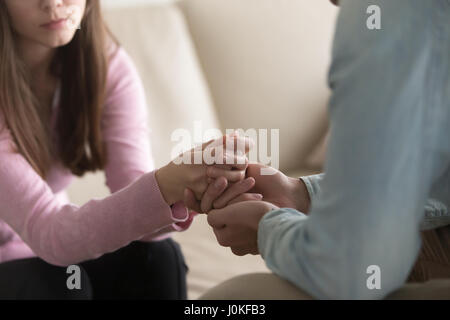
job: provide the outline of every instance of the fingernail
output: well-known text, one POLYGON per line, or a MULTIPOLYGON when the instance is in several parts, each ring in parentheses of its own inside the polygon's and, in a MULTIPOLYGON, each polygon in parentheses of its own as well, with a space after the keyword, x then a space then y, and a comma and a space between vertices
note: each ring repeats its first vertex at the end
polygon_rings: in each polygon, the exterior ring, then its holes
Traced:
POLYGON ((222 181, 220 179, 216 179, 215 183, 214 181, 214 185, 216 188, 220 188, 222 185, 222 181))
POLYGON ((263 195, 261 194, 255 194, 256 197, 260 200, 262 200, 263 199, 263 195))
POLYGON ((247 185, 251 185, 252 184, 254 179, 250 177, 248 178, 247 178, 244 180, 247 185))

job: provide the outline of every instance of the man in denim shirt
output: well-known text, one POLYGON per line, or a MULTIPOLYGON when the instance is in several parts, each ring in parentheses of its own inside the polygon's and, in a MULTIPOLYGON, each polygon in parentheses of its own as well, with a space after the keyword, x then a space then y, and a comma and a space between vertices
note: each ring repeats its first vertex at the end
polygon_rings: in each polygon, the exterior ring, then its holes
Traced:
MULTIPOLYGON (((315 298, 326 299, 382 299, 403 286, 418 256, 421 246, 420 231, 450 225, 450 218, 447 209, 450 204, 450 0, 340 0, 341 8, 334 41, 332 65, 329 74, 329 82, 332 92, 329 108, 331 129, 324 175, 303 177, 294 188, 293 180, 278 173, 272 176, 256 177, 256 190, 264 195, 263 201, 232 202, 225 208, 211 211, 207 218, 221 244, 232 248, 233 252, 239 255, 260 253, 271 270, 315 298), (367 26, 367 7, 377 5, 381 10, 381 29, 370 30, 367 26), (312 206, 301 212, 292 189, 301 190, 301 180, 305 184, 312 206), (378 282, 367 281, 377 271, 378 282)), ((450 292, 449 282, 445 282, 447 286, 442 292, 450 292)), ((299 190, 296 197, 306 200, 299 190)))

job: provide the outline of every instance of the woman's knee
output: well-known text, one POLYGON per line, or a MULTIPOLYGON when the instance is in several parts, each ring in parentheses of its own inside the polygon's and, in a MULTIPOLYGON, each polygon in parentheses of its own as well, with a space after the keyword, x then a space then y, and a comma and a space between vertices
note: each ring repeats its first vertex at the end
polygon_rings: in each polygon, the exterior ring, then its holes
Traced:
POLYGON ((177 242, 170 238, 169 239, 141 244, 145 247, 147 271, 150 275, 151 287, 159 287, 160 299, 187 299, 187 290, 186 277, 188 270, 185 259, 180 246, 177 242))
POLYGON ((175 268, 181 268, 186 272, 188 268, 180 245, 175 241, 170 238, 160 241, 140 243, 140 244, 144 249, 147 262, 151 265, 157 265, 161 266, 165 265, 165 267, 170 269, 175 268))

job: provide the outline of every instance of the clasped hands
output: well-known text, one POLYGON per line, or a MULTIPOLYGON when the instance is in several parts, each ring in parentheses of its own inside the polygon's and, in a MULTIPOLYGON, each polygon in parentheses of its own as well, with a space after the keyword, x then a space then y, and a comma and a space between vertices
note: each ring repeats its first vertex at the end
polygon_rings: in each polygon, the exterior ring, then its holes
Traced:
MULTIPOLYGON (((198 169, 203 171, 204 175, 190 186, 184 185, 183 194, 183 200, 186 207, 198 213, 206 213, 208 223, 212 228, 219 244, 226 247, 230 247, 233 253, 240 256, 248 254, 259 254, 257 239, 259 223, 264 215, 272 210, 289 207, 305 213, 309 211, 310 201, 306 187, 300 179, 288 177, 278 170, 258 163, 249 163, 246 155, 253 146, 253 142, 249 138, 233 135, 223 137, 223 144, 228 139, 234 139, 234 146, 245 145, 245 151, 241 152, 224 148, 223 160, 227 160, 220 164, 200 165, 198 169), (273 174, 267 175, 261 175, 261 168, 270 169, 273 174)), ((211 145, 211 141, 202 146, 202 150, 211 145)))

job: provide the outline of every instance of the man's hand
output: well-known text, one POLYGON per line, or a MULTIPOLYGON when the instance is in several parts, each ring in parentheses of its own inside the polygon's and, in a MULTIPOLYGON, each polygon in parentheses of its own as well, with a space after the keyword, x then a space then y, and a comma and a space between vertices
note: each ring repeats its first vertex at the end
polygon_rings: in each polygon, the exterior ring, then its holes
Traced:
POLYGON ((218 242, 221 246, 230 247, 233 253, 239 256, 250 254, 259 254, 257 242, 258 225, 263 216, 268 212, 279 208, 270 203, 262 201, 245 201, 232 204, 222 209, 217 209, 210 211, 207 217, 208 223, 212 227, 218 242))
MULTIPOLYGON (((242 186, 243 182, 237 183, 229 187, 220 197, 213 201, 214 208, 222 208, 228 205, 232 201, 238 198, 242 200, 258 200, 250 198, 263 196, 262 200, 273 204, 279 207, 286 207, 293 208, 303 213, 309 212, 310 202, 309 194, 304 183, 301 179, 288 177, 278 170, 258 163, 250 163, 246 172, 246 178, 255 180, 255 185, 251 189, 247 189, 242 186), (264 167, 267 170, 273 170, 273 175, 261 175, 261 171, 264 167)), ((210 178, 219 179, 224 172, 213 167, 210 167, 207 173, 210 178)))

